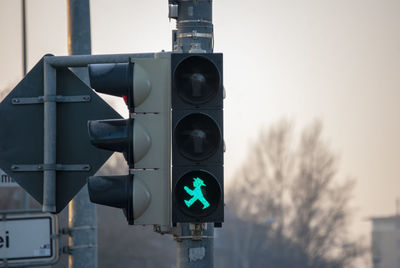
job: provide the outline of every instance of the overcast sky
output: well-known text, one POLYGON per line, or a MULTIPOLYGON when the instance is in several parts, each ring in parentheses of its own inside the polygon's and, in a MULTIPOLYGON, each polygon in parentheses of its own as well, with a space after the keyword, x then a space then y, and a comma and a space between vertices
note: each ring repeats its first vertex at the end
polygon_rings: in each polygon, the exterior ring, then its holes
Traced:
MULTIPOLYGON (((316 119, 322 120, 324 127, 324 138, 339 157, 340 177, 352 176, 357 179, 353 205, 358 211, 355 221, 365 234, 368 227, 364 219, 369 216, 388 215, 395 213, 395 198, 400 196, 400 16, 400 0, 255 0, 239 1, 215 0, 214 4, 215 52, 224 52, 224 82, 227 93, 225 102, 226 182, 245 157, 247 144, 254 139, 261 128, 266 127, 282 118, 293 119, 299 129, 316 119)), ((167 0, 134 1, 130 0, 91 0, 92 54, 136 52, 154 52, 171 49, 171 30, 175 24, 168 20, 167 0)), ((66 0, 27 0, 28 44, 28 66, 29 70, 44 54, 67 55, 66 0)), ((12 0, 0 0, 0 89, 15 86, 22 76, 22 65, 20 1, 12 0)))

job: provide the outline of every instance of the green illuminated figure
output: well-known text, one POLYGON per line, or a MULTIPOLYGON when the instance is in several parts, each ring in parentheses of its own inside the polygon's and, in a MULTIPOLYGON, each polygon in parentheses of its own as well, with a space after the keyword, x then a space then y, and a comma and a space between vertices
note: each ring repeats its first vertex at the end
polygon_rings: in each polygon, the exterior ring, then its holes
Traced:
POLYGON ((203 181, 199 178, 192 178, 194 179, 193 183, 194 189, 192 190, 186 186, 184 186, 184 190, 190 195, 193 197, 189 200, 184 200, 184 201, 188 208, 189 207, 196 201, 199 200, 203 205, 203 210, 210 206, 209 202, 205 199, 201 190, 201 186, 206 186, 203 181))

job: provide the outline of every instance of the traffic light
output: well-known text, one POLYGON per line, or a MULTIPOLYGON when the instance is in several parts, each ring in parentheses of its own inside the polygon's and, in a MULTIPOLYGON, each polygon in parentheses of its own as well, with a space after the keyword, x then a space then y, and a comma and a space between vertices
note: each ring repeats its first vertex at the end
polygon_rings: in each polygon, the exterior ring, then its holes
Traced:
POLYGON ((88 187, 91 200, 96 203, 123 209, 130 224, 153 224, 166 226, 182 222, 214 222, 216 226, 220 226, 224 219, 223 188, 223 155, 224 151, 223 132, 223 105, 222 54, 165 53, 139 55, 131 58, 130 63, 101 64, 90 65, 89 71, 92 87, 99 92, 124 97, 130 112, 130 119, 89 121, 88 125, 90 140, 93 145, 101 149, 122 152, 129 166, 129 173, 124 176, 98 176, 88 178, 88 187))
POLYGON ((172 224, 181 222, 214 222, 216 226, 220 226, 224 219, 223 188, 223 155, 224 151, 223 132, 223 102, 224 92, 223 87, 222 54, 211 54, 177 53, 171 55, 171 75, 172 85, 171 90, 172 112, 172 224))
POLYGON ((99 148, 123 153, 129 167, 129 174, 121 176, 96 176, 88 178, 88 188, 91 201, 95 203, 123 209, 129 224, 153 224, 167 226, 171 223, 170 194, 170 183, 171 153, 170 148, 171 132, 170 63, 170 54, 165 53, 139 55, 138 57, 133 56, 129 63, 101 64, 94 64, 89 66, 90 81, 92 88, 101 93, 124 97, 130 112, 129 119, 88 121, 88 128, 90 140, 93 145, 99 148))

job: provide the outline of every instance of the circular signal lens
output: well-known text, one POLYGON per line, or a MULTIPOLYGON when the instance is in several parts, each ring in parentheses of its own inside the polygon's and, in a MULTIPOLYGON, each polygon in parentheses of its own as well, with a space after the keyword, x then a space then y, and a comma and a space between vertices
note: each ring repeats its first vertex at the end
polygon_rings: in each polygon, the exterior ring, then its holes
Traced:
POLYGON ((182 212, 193 217, 199 217, 199 219, 212 213, 218 206, 221 201, 221 186, 213 175, 205 171, 199 170, 191 171, 182 176, 175 185, 174 194, 175 201, 182 212))
POLYGON ((175 87, 181 99, 190 104, 201 104, 207 102, 214 97, 220 88, 221 79, 220 74, 215 64, 205 57, 197 56, 190 56, 179 63, 175 70, 174 75, 175 87))
POLYGON ((220 129, 214 120, 205 114, 197 113, 193 113, 180 120, 175 129, 174 137, 178 148, 178 151, 185 157, 192 160, 197 161, 206 159, 213 155, 218 149, 220 147, 221 137, 220 129))

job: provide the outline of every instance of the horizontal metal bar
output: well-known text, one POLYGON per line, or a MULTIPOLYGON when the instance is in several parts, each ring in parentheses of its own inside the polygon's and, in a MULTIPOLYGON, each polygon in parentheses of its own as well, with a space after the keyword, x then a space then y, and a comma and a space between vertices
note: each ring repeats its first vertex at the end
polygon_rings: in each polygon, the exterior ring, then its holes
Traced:
POLYGON ((36 164, 38 165, 12 165, 11 169, 12 169, 13 172, 32 172, 48 170, 65 171, 89 171, 91 168, 89 164, 85 164, 67 165, 58 164, 54 165, 36 164))
POLYGON ((39 209, 35 209, 29 210, 30 209, 26 210, 0 210, 0 215, 16 214, 20 214, 37 213, 43 213, 41 209, 37 210, 39 209))
POLYGON ((110 63, 122 63, 129 62, 131 57, 138 58, 150 58, 154 57, 155 53, 139 53, 141 54, 135 53, 137 54, 116 54, 94 55, 84 55, 62 56, 45 56, 45 62, 49 63, 54 67, 85 67, 89 64, 110 63))
POLYGON ((89 95, 70 96, 66 96, 59 95, 55 96, 51 96, 47 97, 41 96, 37 97, 17 98, 13 98, 12 100, 12 104, 18 105, 31 104, 41 104, 45 102, 58 102, 62 103, 79 102, 89 102, 91 98, 90 97, 89 95))

